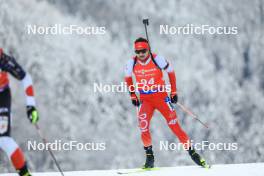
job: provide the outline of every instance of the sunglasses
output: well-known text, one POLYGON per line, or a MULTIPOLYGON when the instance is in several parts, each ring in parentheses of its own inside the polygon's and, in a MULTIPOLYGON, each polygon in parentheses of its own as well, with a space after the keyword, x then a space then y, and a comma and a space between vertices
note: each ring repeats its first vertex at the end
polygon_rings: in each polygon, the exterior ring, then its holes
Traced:
POLYGON ((135 53, 138 54, 143 53, 144 54, 149 50, 145 49, 141 49, 143 50, 135 50, 135 53))

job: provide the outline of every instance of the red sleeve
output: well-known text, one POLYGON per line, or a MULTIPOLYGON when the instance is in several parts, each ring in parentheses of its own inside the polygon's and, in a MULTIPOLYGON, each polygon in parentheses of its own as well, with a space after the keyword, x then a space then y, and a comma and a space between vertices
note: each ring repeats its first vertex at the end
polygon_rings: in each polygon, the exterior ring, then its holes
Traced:
POLYGON ((172 72, 168 72, 169 79, 171 86, 171 94, 177 94, 176 81, 176 75, 174 71, 172 72))
POLYGON ((133 82, 133 80, 131 76, 127 77, 125 77, 125 81, 129 90, 130 94, 135 93, 135 88, 133 82))

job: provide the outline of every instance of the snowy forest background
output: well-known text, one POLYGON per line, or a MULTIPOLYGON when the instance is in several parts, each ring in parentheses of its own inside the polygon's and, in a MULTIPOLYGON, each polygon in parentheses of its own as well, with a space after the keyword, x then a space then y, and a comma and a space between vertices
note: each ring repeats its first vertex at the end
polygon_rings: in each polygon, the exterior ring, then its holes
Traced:
MULTIPOLYGON (((182 126, 196 143, 205 140, 212 142, 238 142, 238 151, 202 151, 203 155, 213 163, 231 163, 264 162, 263 118, 264 114, 264 40, 263 36, 264 22, 264 0, 167 0, 124 1, 118 0, 107 1, 99 0, 94 1, 76 0, 34 0, 28 1, 0 0, 0 43, 6 52, 15 56, 20 64, 31 73, 34 80, 38 106, 41 115, 40 126, 50 142, 59 139, 64 141, 75 140, 82 142, 106 142, 106 151, 54 151, 64 170, 110 169, 140 167, 143 163, 145 158, 140 139, 135 110, 131 104, 127 93, 93 93, 93 82, 118 84, 123 80, 125 63, 133 54, 133 41, 140 36, 144 36, 144 30, 141 19, 147 15, 150 19, 150 38, 153 50, 163 55, 172 62, 177 74, 177 83, 180 94, 180 100, 200 116, 201 120, 208 122, 210 130, 204 128, 199 124, 178 110, 178 115, 182 126), (63 35, 27 35, 26 30, 27 24, 46 25, 60 24, 67 25, 74 24, 83 25, 106 26, 106 34, 93 36, 63 35), (205 25, 238 26, 238 35, 159 35, 159 24, 166 24, 178 26, 188 24, 205 25)), ((20 84, 12 78, 13 98, 13 136, 24 150, 30 166, 33 171, 49 171, 56 170, 48 152, 27 151, 27 140, 40 140, 36 131, 26 118, 25 101, 20 84)), ((157 112, 152 120, 151 128, 154 141, 154 151, 156 155, 156 165, 163 166, 188 165, 193 164, 186 151, 159 151, 159 141, 164 140, 171 142, 179 142, 170 131, 161 115, 157 112)), ((3 152, 0 153, 0 172, 10 172, 14 171, 3 152)))

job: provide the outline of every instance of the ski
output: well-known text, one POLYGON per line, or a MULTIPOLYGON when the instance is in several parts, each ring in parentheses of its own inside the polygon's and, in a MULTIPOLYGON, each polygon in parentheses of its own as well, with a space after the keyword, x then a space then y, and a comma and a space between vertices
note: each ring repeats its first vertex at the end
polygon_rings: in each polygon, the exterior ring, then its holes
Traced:
POLYGON ((201 167, 207 169, 209 169, 213 166, 211 165, 206 163, 204 159, 202 162, 202 163, 201 167))
POLYGON ((130 169, 122 171, 118 171, 117 173, 121 175, 124 174, 131 174, 144 172, 151 171, 160 170, 160 168, 155 167, 153 168, 144 168, 130 169))
POLYGON ((206 165, 201 166, 206 169, 209 169, 213 166, 209 164, 204 164, 206 165))
MULTIPOLYGON (((118 171, 117 174, 121 175, 125 175, 139 173, 145 172, 152 171, 160 170, 162 168, 155 167, 153 168, 144 168, 128 169, 126 171, 126 169, 118 171)), ((201 166, 201 168, 210 169, 212 166, 213 165, 207 164, 205 162, 205 164, 201 166)))

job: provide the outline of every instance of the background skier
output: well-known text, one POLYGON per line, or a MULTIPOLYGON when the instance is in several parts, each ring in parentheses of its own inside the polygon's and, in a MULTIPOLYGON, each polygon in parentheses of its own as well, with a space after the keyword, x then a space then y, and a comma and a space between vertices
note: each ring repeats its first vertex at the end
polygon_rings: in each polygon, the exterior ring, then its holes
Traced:
POLYGON ((36 105, 34 97, 34 93, 31 76, 22 69, 22 67, 18 64, 14 58, 4 53, 2 48, 0 48, 0 148, 7 154, 13 165, 15 169, 16 169, 20 176, 31 176, 31 175, 27 166, 24 155, 23 155, 22 151, 14 140, 11 136, 11 91, 10 93, 8 74, 9 73, 17 79, 21 81, 25 92, 26 98, 26 103, 27 115, 29 119, 32 124, 36 124, 39 119, 38 113, 35 107, 36 105))

